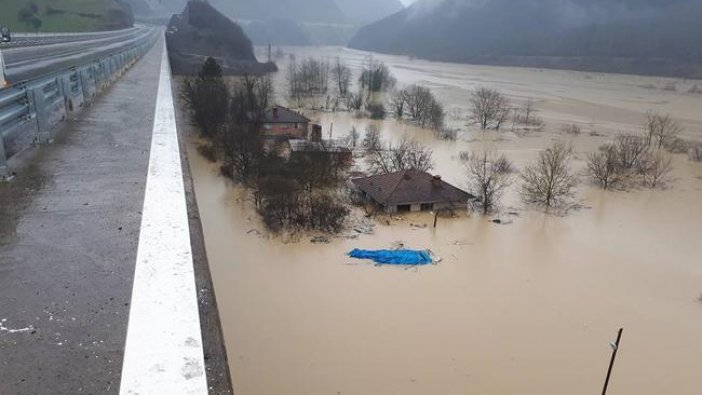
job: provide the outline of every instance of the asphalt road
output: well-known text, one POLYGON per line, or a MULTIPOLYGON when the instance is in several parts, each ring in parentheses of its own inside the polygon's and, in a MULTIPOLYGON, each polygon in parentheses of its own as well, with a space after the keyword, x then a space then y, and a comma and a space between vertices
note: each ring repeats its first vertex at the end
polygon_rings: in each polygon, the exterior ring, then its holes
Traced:
POLYGON ((119 386, 145 185, 155 99, 158 85, 161 46, 157 45, 102 96, 76 118, 63 123, 53 144, 42 147, 26 161, 33 164, 18 172, 15 181, 0 186, 0 204, 7 212, 0 218, 0 268, 0 394, 116 394, 119 386))
POLYGON ((96 59, 134 45, 146 37, 160 33, 161 29, 148 26, 140 26, 133 29, 117 31, 112 34, 95 38, 86 39, 81 36, 77 36, 74 41, 43 45, 1 49, 6 66, 7 78, 10 83, 16 83, 38 77, 96 59))
POLYGON ((12 33, 10 42, 0 42, 0 49, 52 44, 104 38, 124 33, 130 30, 134 30, 139 28, 139 26, 131 28, 109 31, 94 32, 72 33, 12 33))
MULTIPOLYGON (((162 39, 151 50, 88 107, 61 124, 53 144, 27 150, 16 158, 21 162, 14 181, 0 184, 0 394, 33 395, 118 394, 120 386, 145 192, 163 45, 162 39)), ((231 383, 197 209, 187 164, 187 158, 183 157, 185 189, 208 388, 211 395, 231 393, 231 383)))

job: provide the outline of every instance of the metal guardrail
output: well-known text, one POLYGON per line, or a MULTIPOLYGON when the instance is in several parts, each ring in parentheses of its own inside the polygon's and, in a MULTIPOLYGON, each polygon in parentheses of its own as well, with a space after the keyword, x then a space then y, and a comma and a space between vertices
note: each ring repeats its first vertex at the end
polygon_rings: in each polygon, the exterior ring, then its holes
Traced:
POLYGON ((88 104, 92 98, 98 94, 119 77, 151 48, 159 36, 155 30, 138 44, 96 60, 91 61, 62 70, 31 80, 11 85, 0 90, 0 179, 8 176, 7 160, 20 151, 33 143, 46 143, 52 140, 52 130, 60 122, 66 119, 67 114, 71 113, 88 104))
POLYGON ((6 49, 20 47, 43 45, 89 40, 104 38, 108 38, 116 35, 123 34, 138 30, 138 26, 126 29, 98 32, 70 33, 42 33, 22 32, 12 33, 12 41, 5 43, 0 43, 0 49, 6 49))

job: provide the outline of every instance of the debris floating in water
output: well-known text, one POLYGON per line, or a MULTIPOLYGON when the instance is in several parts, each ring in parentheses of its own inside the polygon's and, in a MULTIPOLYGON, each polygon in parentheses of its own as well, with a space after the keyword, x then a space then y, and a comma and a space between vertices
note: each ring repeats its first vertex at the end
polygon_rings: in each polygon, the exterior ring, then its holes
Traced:
POLYGON ((368 259, 380 264, 405 265, 411 265, 415 266, 422 265, 427 265, 433 263, 433 259, 431 253, 427 250, 411 250, 407 249, 389 250, 368 250, 354 249, 349 254, 350 257, 358 259, 368 259))

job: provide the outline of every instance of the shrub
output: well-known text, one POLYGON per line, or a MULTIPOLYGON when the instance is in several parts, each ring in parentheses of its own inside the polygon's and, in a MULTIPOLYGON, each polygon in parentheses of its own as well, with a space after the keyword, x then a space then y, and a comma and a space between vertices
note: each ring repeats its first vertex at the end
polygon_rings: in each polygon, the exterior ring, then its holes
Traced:
POLYGON ((454 141, 457 140, 457 136, 459 131, 459 129, 445 127, 442 128, 436 131, 436 136, 442 140, 450 141, 454 141))
POLYGON ((366 110, 367 110, 371 119, 377 120, 381 120, 385 119, 386 115, 386 110, 385 106, 381 103, 368 103, 366 106, 366 110))
POLYGON ((198 146, 198 152, 205 158, 209 161, 214 163, 217 159, 217 151, 215 147, 211 144, 202 144, 198 146))
POLYGON ((582 130, 580 126, 576 124, 569 124, 571 125, 567 125, 563 126, 562 131, 567 134, 576 135, 577 135, 581 134, 582 130))

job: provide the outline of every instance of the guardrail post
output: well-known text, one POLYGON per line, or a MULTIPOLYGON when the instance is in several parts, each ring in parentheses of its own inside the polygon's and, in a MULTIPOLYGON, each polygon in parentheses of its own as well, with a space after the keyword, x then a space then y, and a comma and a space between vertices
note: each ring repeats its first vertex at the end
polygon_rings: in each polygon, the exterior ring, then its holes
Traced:
POLYGON ((74 67, 26 82, 19 83, 7 89, 0 89, 0 142, 0 179, 8 175, 7 161, 9 154, 5 149, 5 143, 11 145, 12 154, 15 153, 15 138, 19 137, 23 143, 31 139, 35 142, 46 143, 51 141, 53 128, 58 123, 65 120, 69 111, 73 111, 108 86, 139 59, 148 49, 152 47, 158 36, 153 34, 146 43, 126 49, 121 52, 74 67))
POLYGON ((0 132, 0 181, 4 179, 9 175, 9 171, 8 171, 6 154, 4 146, 4 140, 1 130, 0 132))
POLYGON ((36 115, 38 130, 38 141, 41 143, 45 143, 50 141, 50 135, 49 131, 50 127, 48 124, 44 86, 34 87, 31 91, 34 104, 34 110, 36 115))

